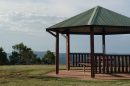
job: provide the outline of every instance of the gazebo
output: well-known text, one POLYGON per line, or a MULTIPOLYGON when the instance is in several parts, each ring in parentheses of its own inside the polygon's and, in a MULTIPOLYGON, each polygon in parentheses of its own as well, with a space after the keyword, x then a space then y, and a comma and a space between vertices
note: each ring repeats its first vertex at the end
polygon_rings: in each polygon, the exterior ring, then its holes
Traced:
POLYGON ((85 12, 79 14, 75 16, 64 21, 54 25, 46 29, 46 31, 53 35, 56 39, 56 55, 55 53, 56 74, 60 73, 59 72, 59 34, 64 34, 66 38, 66 62, 67 70, 70 70, 71 67, 81 67, 83 66, 78 63, 89 63, 91 67, 91 77, 94 78, 95 76, 95 74, 99 74, 103 73, 103 74, 122 73, 130 73, 130 55, 106 54, 105 43, 105 36, 108 35, 125 34, 129 34, 130 32, 130 18, 127 17, 112 11, 99 6, 97 6, 85 12), (70 52, 70 36, 71 34, 84 35, 90 35, 90 53, 74 53, 70 52), (95 53, 94 50, 94 35, 102 35, 102 45, 103 53, 95 53))

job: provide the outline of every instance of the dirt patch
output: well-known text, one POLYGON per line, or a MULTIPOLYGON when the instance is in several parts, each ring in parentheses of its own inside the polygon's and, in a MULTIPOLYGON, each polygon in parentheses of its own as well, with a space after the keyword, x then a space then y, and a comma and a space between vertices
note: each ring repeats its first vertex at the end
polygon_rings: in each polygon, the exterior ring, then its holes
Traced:
POLYGON ((57 75, 56 76, 55 72, 51 72, 46 75, 55 77, 66 78, 72 78, 82 80, 119 80, 128 79, 126 80, 130 79, 130 74, 97 74, 96 73, 95 78, 91 78, 91 72, 89 71, 84 73, 83 70, 69 70, 71 71, 64 70, 60 70, 59 74, 57 75))

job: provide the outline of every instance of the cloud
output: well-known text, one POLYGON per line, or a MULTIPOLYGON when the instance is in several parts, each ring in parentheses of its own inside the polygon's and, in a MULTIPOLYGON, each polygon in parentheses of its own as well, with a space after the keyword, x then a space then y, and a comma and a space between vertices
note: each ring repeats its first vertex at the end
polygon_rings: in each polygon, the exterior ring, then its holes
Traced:
POLYGON ((63 18, 64 17, 49 16, 45 16, 34 14, 30 14, 16 13, 12 13, 10 14, 4 15, 0 15, 0 29, 3 30, 1 29, 6 29, 10 31, 20 32, 25 33, 31 35, 39 35, 39 33, 43 33, 45 30, 45 28, 50 27, 48 26, 55 24, 53 23, 58 22, 62 20, 63 18))
MULTIPOLYGON (((129 0, 0 0, 0 31, 1 29, 0 35, 0 39, 1 39, 0 43, 2 46, 3 44, 6 49, 7 50, 11 50, 7 48, 13 44, 20 42, 23 42, 30 46, 36 50, 41 50, 53 49, 54 51, 54 37, 50 37, 52 36, 46 32, 45 33, 45 28, 57 23, 65 19, 80 13, 89 9, 95 6, 99 5, 114 11, 118 12, 127 16, 129 16, 130 14, 129 4, 130 2, 129 0), (8 43, 7 40, 4 39, 8 39, 8 43)), ((89 48, 89 39, 86 43, 84 42, 83 41, 83 45, 79 47, 77 47, 84 39, 88 39, 89 38, 89 37, 81 39, 82 37, 77 38, 72 36, 72 41, 71 43, 73 44, 71 50, 72 48, 72 52, 75 48, 75 52, 78 50, 87 52, 86 48, 89 48), (77 44, 77 45, 75 44, 76 42, 77 44)), ((62 48, 61 52, 63 52, 65 51, 64 42, 65 44, 64 39, 60 39, 62 40, 61 42, 62 48)), ((111 47, 110 49, 109 46, 113 44, 116 45, 116 42, 113 42, 107 45, 110 51, 111 51, 111 47)), ((114 48, 116 48, 118 49, 122 42, 114 48)), ((126 42, 128 40, 122 40, 124 41, 127 43, 129 43, 130 42, 126 42)), ((126 48, 127 48, 128 44, 126 44, 125 47, 126 48)), ((111 37, 112 41, 115 39, 111 37)), ((101 46, 99 47, 98 45, 98 51, 101 46)), ((98 36, 97 40, 99 38, 98 36)), ((124 38, 127 39, 127 38, 128 37, 124 38)), ((124 50, 126 50, 125 49, 121 49, 124 50)))
POLYGON ((120 12, 127 15, 128 9, 125 9, 129 7, 129 5, 130 1, 126 0, 113 0, 115 1, 111 0, 12 0, 14 1, 10 0, 0 0, 0 13, 4 12, 8 13, 10 12, 14 12, 15 10, 15 12, 35 14, 39 14, 51 16, 56 16, 69 17, 79 13, 87 10, 95 6, 100 5, 107 8, 111 9, 115 11, 120 12))

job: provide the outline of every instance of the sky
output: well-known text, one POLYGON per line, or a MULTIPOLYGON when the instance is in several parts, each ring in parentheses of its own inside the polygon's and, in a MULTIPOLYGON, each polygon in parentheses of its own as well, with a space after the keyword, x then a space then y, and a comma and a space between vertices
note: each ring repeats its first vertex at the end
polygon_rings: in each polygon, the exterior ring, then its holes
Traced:
MULTIPOLYGON (((59 22, 63 20, 71 17, 75 15, 88 10, 98 5, 111 10, 122 14, 126 16, 130 17, 130 10, 129 6, 130 4, 130 0, 0 0, 0 46, 4 48, 4 50, 8 53, 12 51, 12 45, 14 45, 22 42, 29 47, 30 47, 35 51, 45 51, 49 50, 54 51, 55 49, 55 39, 51 34, 47 33, 45 29, 50 26, 59 22)), ((109 53, 130 53, 130 39, 130 35, 115 35, 113 36, 106 36, 106 52, 109 53)), ((71 35, 70 37, 71 41, 70 48, 71 48, 71 52, 88 52, 90 51, 89 36, 85 35, 84 36, 80 35, 71 35)), ((101 36, 95 36, 95 52, 102 52, 102 48, 101 44, 102 44, 101 40, 101 36)), ((60 35, 60 52, 65 52, 65 38, 60 35)))

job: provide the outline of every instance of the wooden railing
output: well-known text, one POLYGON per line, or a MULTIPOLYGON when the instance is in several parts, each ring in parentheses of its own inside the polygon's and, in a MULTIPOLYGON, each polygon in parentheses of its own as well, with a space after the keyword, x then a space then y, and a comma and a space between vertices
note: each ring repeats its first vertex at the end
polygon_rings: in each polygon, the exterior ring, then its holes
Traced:
POLYGON ((70 63, 70 67, 82 67, 82 65, 78 63, 90 63, 88 60, 88 59, 90 56, 90 54, 88 53, 70 53, 70 61, 69 59, 70 63))
MULTIPOLYGON (((96 53, 95 55, 94 53, 94 65, 95 73, 109 73, 107 74, 112 73, 130 73, 130 55, 124 55, 108 54, 100 54, 96 53)), ((91 64, 91 60, 90 55, 89 53, 70 53, 70 67, 82 67, 82 65, 78 63, 86 63, 91 64)))
POLYGON ((95 65, 95 72, 98 73, 109 73, 107 74, 112 73, 130 73, 130 55, 122 55, 108 54, 103 55, 105 54, 95 54, 95 63, 94 61, 95 65))

